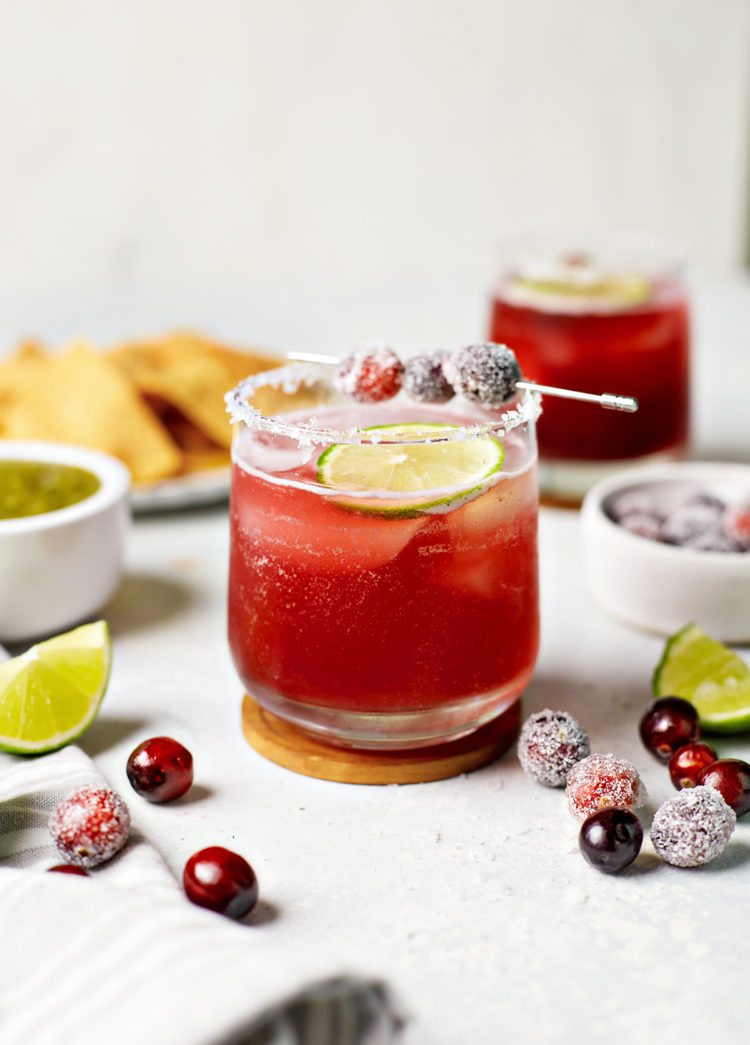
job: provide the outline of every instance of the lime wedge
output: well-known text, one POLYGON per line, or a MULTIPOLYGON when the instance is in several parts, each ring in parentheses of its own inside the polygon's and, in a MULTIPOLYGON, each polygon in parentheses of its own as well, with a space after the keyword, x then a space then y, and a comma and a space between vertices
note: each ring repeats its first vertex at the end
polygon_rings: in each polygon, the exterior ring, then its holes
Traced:
POLYGON ((612 309, 635 307, 648 300, 651 290, 649 281, 640 275, 620 274, 589 279, 560 276, 556 278, 541 278, 517 277, 513 280, 512 287, 516 290, 533 297, 562 299, 571 303, 580 302, 612 309))
POLYGON ((413 443, 408 440, 459 427, 416 423, 371 427, 366 432, 380 434, 384 441, 376 444, 334 444, 322 453, 317 462, 317 480, 322 484, 339 490, 395 494, 393 498, 384 497, 341 500, 343 505, 366 513, 404 517, 427 511, 442 511, 472 497, 486 487, 490 478, 501 468, 504 458, 504 448, 496 438, 488 437, 413 443), (423 491, 449 491, 439 498, 424 500, 418 496, 423 491))
POLYGON ((105 620, 82 626, 33 646, 26 652, 14 658, 0 663, 0 749, 22 754, 44 753, 61 747, 84 732, 96 716, 109 680, 112 652, 109 630, 105 620))
POLYGON ((668 639, 661 659, 654 672, 652 689, 657 697, 671 695, 680 696, 690 701, 697 709, 700 723, 706 730, 721 733, 738 733, 750 729, 750 666, 726 646, 706 634, 698 625, 691 623, 668 639))

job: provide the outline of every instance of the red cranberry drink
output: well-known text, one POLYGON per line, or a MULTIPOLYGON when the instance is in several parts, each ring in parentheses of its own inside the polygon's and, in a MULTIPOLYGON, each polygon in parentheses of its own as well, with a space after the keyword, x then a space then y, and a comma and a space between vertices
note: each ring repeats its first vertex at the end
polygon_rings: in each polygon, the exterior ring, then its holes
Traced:
POLYGON ((628 460, 685 456, 688 438, 689 412, 689 328, 688 305, 678 270, 650 253, 620 250, 597 256, 587 253, 540 252, 521 254, 510 260, 496 289, 491 306, 490 338, 512 345, 525 376, 537 383, 600 393, 618 389, 639 399, 639 410, 636 419, 612 411, 592 411, 581 402, 548 398, 539 428, 540 482, 543 492, 579 498, 591 484, 628 460))
POLYGON ((512 400, 501 416, 459 394, 445 404, 425 365, 420 395, 415 381, 404 381, 415 397, 401 393, 387 402, 374 402, 371 390, 359 397, 355 383, 340 383, 348 395, 336 394, 324 367, 294 365, 248 379, 228 398, 235 421, 230 515, 229 640, 235 666, 249 693, 267 709, 331 741, 355 747, 412 747, 452 739, 474 730, 516 702, 531 676, 538 647, 537 490, 534 423, 539 399, 529 392, 512 400))

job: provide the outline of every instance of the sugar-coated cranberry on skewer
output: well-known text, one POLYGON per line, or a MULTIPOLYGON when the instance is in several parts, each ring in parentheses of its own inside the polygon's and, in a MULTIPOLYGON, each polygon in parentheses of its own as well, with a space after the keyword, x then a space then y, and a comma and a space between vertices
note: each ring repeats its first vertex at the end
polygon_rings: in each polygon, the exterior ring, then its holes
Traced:
MULTIPOLYGON (((446 356, 441 362, 443 377, 455 394, 461 394, 473 401, 491 408, 498 407, 509 401, 518 390, 529 390, 560 397, 598 404, 606 409, 634 412, 638 409, 638 401, 633 397, 607 393, 599 394, 559 388, 522 380, 516 357, 508 346, 487 342, 470 345, 446 356)), ((292 352, 287 354, 288 360, 336 365, 337 369, 333 384, 336 390, 361 402, 380 402, 393 397, 402 386, 405 367, 395 353, 384 345, 358 350, 342 359, 322 353, 292 352)), ((424 391, 417 393, 418 402, 445 402, 449 397, 447 388, 443 387, 434 399, 420 398, 424 391)))
POLYGON ((333 383, 336 390, 343 395, 347 395, 362 403, 375 403, 387 400, 395 396, 401 387, 404 367, 397 355, 387 346, 379 345, 360 349, 349 355, 338 364, 333 383))

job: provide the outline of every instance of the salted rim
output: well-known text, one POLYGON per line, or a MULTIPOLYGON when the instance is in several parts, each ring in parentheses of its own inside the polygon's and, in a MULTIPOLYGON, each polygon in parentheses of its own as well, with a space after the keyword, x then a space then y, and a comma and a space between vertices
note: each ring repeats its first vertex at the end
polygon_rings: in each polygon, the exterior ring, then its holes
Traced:
POLYGON ((303 385, 316 385, 331 369, 322 365, 293 363, 272 370, 253 375, 243 380, 225 396, 230 423, 244 422, 247 426, 296 439, 300 445, 343 443, 349 445, 391 443, 418 444, 451 441, 461 442, 466 440, 486 437, 501 433, 507 434, 519 426, 538 419, 541 413, 541 395, 526 389, 516 406, 490 421, 469 425, 433 429, 416 437, 397 437, 384 439, 382 433, 356 426, 345 431, 320 426, 313 415, 309 421, 289 422, 280 417, 267 417, 247 402, 248 395, 261 387, 275 387, 291 394, 303 385))

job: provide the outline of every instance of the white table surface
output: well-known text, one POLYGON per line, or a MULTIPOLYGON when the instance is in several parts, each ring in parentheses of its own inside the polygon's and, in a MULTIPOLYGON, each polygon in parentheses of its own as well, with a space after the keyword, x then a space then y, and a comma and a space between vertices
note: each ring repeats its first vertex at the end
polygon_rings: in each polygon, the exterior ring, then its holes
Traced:
MULTIPOLYGON (((233 670, 224 636, 228 538, 227 509, 222 507, 136 518, 129 538, 127 576, 107 615, 114 635, 114 668, 108 696, 82 745, 129 801, 132 816, 179 876, 187 856, 207 844, 223 844, 246 855, 258 872, 263 903, 250 932, 279 934, 292 950, 324 948, 339 953, 340 970, 375 973, 391 982, 411 1018, 404 1040, 409 1045, 511 1042, 646 1041, 739 1041, 746 1031, 747 897, 750 884, 750 823, 740 822, 728 850, 710 866, 695 872, 659 864, 647 842, 637 863, 628 872, 608 877, 589 868, 577 850, 577 824, 568 816, 562 791, 541 788, 523 774, 513 751, 485 769, 447 781, 401 787, 348 786, 301 777, 265 761, 242 740, 239 723, 242 688, 233 670), (163 731, 186 742, 195 755, 196 783, 189 795, 172 806, 152 807, 132 794, 125 776, 125 759, 137 741, 163 731)), ((612 751, 637 763, 651 794, 647 815, 674 793, 664 768, 646 753, 637 736, 637 720, 650 699, 650 676, 663 648, 661 638, 639 633, 607 619, 589 600, 582 575, 578 513, 546 509, 541 512, 542 644, 536 673, 524 697, 524 715, 547 706, 569 710, 589 729, 593 751, 612 751)), ((738 278, 706 284, 696 296, 697 454, 750 460, 750 351, 750 282, 738 278)), ((750 739, 719 742, 719 752, 750 758, 750 739)))

